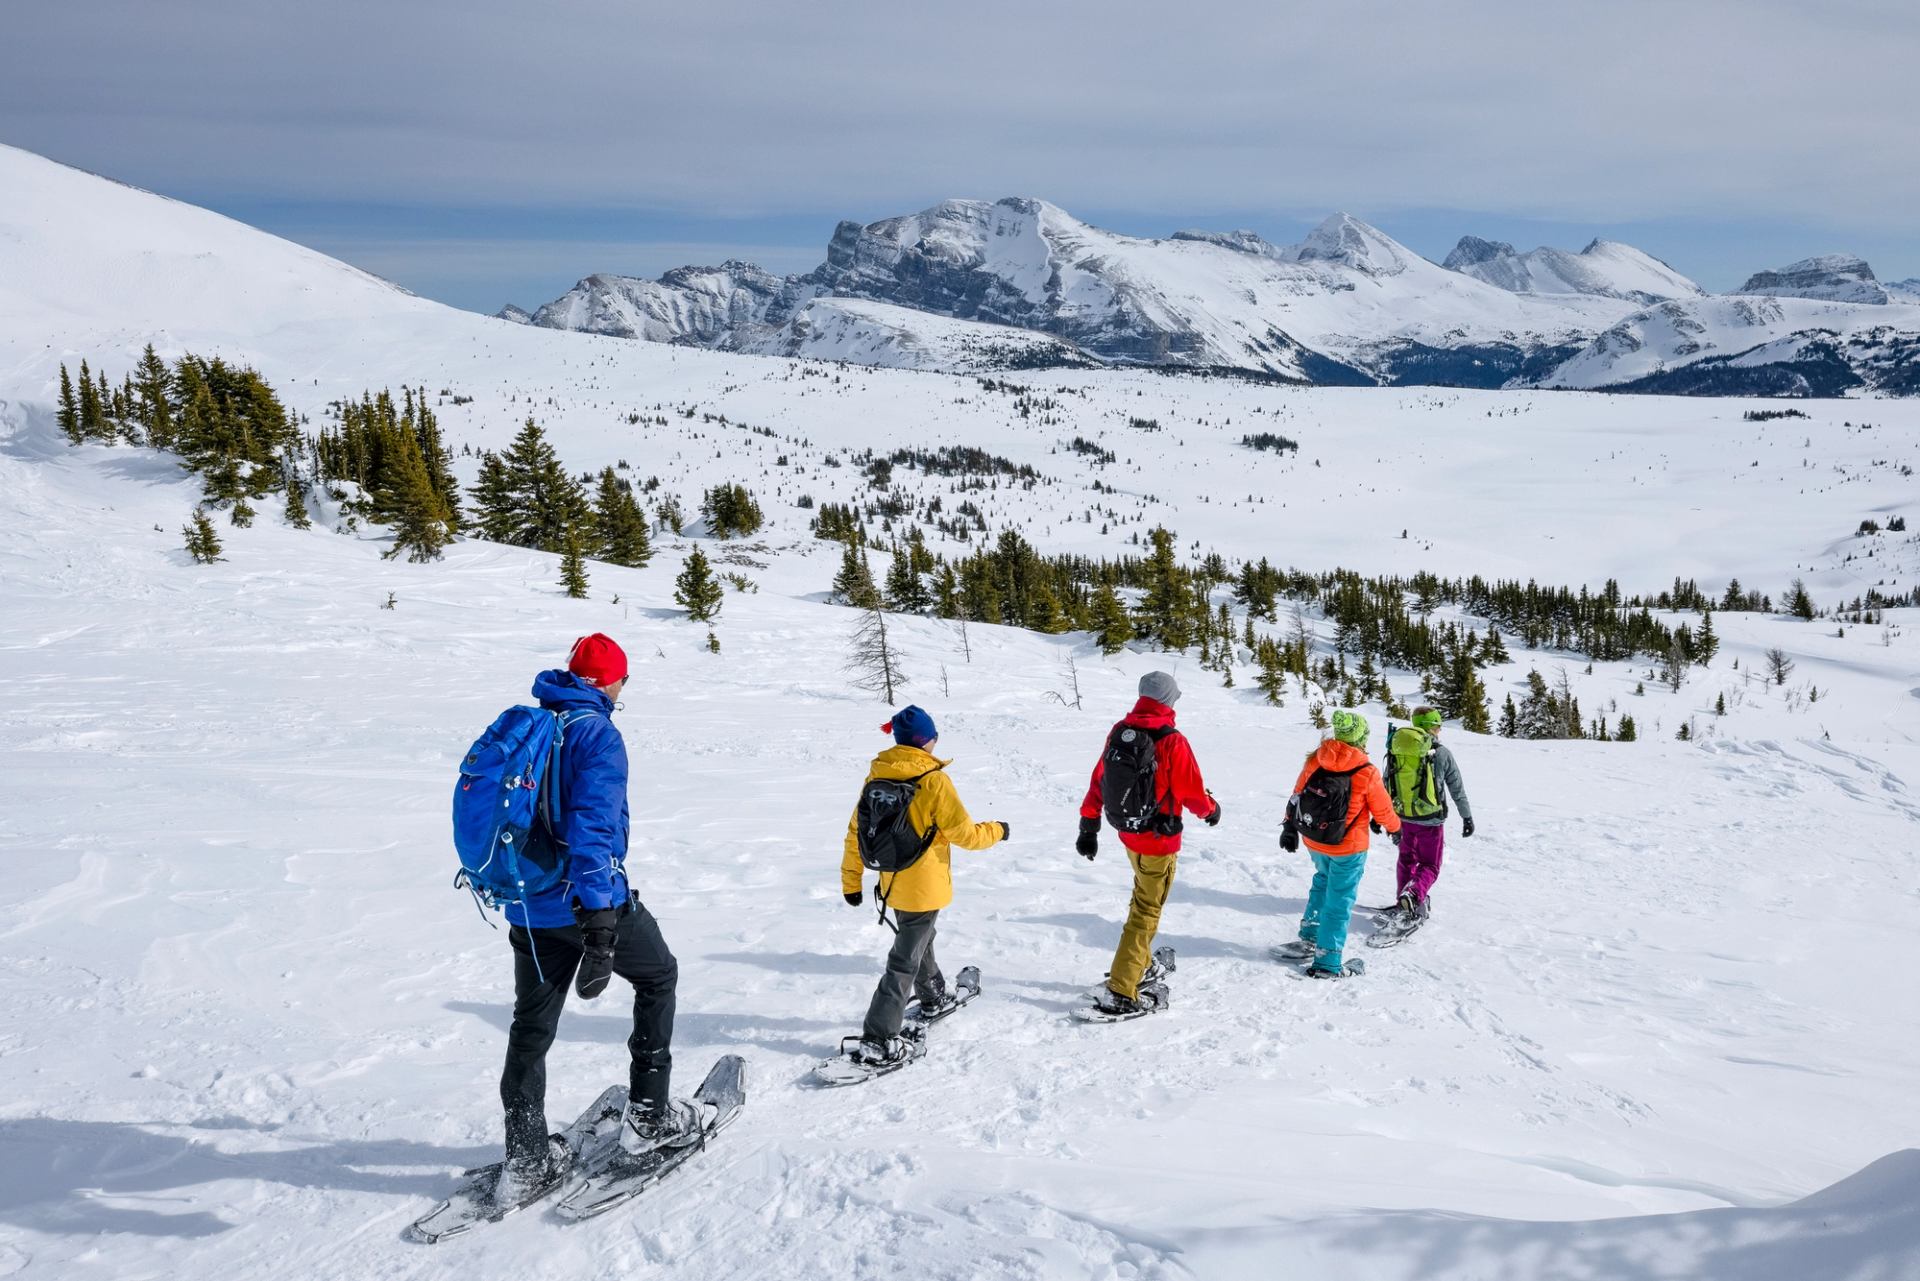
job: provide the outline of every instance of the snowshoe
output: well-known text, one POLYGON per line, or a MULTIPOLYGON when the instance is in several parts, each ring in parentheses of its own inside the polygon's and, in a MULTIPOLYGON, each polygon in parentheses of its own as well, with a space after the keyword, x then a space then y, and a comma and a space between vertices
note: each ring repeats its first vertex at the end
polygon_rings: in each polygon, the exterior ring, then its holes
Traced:
POLYGON ((565 1219, 580 1219, 603 1213, 641 1194, 699 1152, 704 1151, 715 1135, 738 1115, 746 1102, 744 1058, 727 1054, 716 1061, 691 1100, 675 1100, 669 1110, 674 1125, 690 1117, 695 1127, 690 1134, 676 1130, 680 1142, 659 1144, 635 1154, 616 1144, 611 1158, 589 1169, 584 1178, 577 1178, 556 1207, 556 1213, 565 1219))
POLYGON ((1103 985, 1090 1005, 1074 1011, 1075 1017, 1085 1022, 1108 1023, 1131 1020, 1166 1009, 1170 1004, 1170 993, 1166 984, 1160 981, 1150 982, 1142 981, 1134 997, 1126 997, 1103 985))
POLYGON ((1306 976, 1314 979, 1335 980, 1359 976, 1365 973, 1366 967, 1365 962, 1357 957, 1345 961, 1343 967, 1338 970, 1323 967, 1317 964, 1305 970, 1306 976))
POLYGON ((1296 939, 1291 941, 1277 945, 1270 949, 1270 956, 1276 960, 1286 962, 1310 962, 1318 956, 1320 951, 1314 943, 1303 939, 1296 939))
POLYGON ((910 1032, 903 1024, 903 1033, 883 1044, 868 1042, 857 1036, 843 1038, 839 1055, 817 1065, 813 1074, 815 1080, 825 1086, 836 1087, 856 1084, 898 1071, 925 1056, 926 1043, 923 1024, 910 1032))
POLYGON ((649 1151, 682 1147, 700 1140, 707 1119, 701 1105, 692 1100, 671 1100, 665 1109, 657 1112, 638 1102, 630 1104, 624 1117, 619 1143, 622 1150, 630 1156, 636 1156, 649 1151))
POLYGON ((495 1163, 466 1171, 456 1191, 409 1227, 409 1234, 416 1240, 430 1245, 502 1219, 544 1199, 569 1181, 569 1177, 598 1163, 610 1148, 617 1150, 617 1135, 627 1103, 627 1086, 610 1087, 561 1133, 550 1137, 544 1170, 538 1163, 495 1163))
POLYGON ((948 1016, 978 996, 980 991, 980 973, 977 967, 970 965, 962 969, 956 976, 954 987, 943 991, 938 1001, 931 1005, 924 1001, 917 1001, 907 1008, 902 1034, 909 1034, 916 1029, 923 1033, 926 1027, 948 1016))

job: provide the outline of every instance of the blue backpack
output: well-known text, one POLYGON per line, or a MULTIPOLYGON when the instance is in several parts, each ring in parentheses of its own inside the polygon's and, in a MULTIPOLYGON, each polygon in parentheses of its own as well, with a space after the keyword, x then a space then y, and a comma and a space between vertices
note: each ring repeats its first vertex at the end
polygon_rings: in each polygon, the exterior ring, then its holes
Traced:
POLYGON ((462 866, 454 885, 468 889, 484 907, 495 908, 546 893, 564 882, 569 868, 557 818, 565 800, 559 796, 557 761, 568 723, 591 712, 560 713, 525 705, 509 708, 475 741, 463 759, 452 802, 453 840, 462 866))

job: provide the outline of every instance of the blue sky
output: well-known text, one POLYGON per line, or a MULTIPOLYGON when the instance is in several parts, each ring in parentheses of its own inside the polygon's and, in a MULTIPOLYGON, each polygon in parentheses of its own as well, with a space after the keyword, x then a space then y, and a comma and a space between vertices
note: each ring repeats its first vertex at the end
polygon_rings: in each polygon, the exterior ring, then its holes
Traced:
POLYGON ((1712 288, 1732 288, 1754 270, 1820 252, 1860 252, 1886 279, 1920 275, 1920 179, 1910 124, 1919 113, 1920 6, 1869 0, 1572 6, 1485 0, 1470 7, 1374 0, 1321 4, 1195 0, 1176 9, 1126 0, 976 0, 963 11, 828 0, 805 6, 714 2, 696 7, 601 0, 290 4, 280 0, 66 0, 14 8, 0 53, 0 140, 204 205, 354 262, 428 296, 478 310, 545 301, 594 270, 652 275, 671 266, 741 257, 779 271, 815 266, 836 221, 904 214, 949 196, 1038 195, 1116 231, 1158 235, 1184 226, 1247 227, 1285 243, 1337 208, 1354 213, 1436 260, 1463 234, 1577 249, 1596 234, 1637 244, 1712 288))

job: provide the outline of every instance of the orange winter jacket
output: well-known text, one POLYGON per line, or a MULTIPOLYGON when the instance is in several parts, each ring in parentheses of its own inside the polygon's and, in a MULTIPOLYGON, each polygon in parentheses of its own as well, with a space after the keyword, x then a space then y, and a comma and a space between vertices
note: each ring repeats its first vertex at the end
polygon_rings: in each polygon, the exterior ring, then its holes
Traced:
MULTIPOLYGON (((1296 781, 1292 795, 1296 800, 1317 768, 1324 767, 1331 771, 1344 771, 1366 766, 1351 776, 1351 796, 1346 837, 1336 846, 1323 845, 1302 836, 1303 842, 1313 851, 1332 856, 1344 856, 1367 852, 1370 842, 1368 817, 1380 822, 1388 832, 1398 832, 1402 826, 1378 769, 1370 763, 1364 750, 1336 739, 1327 739, 1308 757, 1296 781)), ((1294 803, 1290 800, 1288 810, 1291 817, 1294 803)))

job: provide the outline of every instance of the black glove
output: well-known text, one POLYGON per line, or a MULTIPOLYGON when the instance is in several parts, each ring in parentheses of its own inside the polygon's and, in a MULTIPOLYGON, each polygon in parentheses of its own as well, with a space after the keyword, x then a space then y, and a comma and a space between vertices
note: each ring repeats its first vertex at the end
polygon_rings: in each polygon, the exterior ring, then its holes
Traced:
POLYGON ((1474 820, 1470 817, 1463 818, 1462 837, 1470 837, 1474 835, 1475 827, 1474 820))
POLYGON ((618 908, 586 909, 575 900, 574 915, 582 935, 582 958, 575 977, 575 990, 582 999, 594 999, 605 990, 612 976, 617 926, 620 914, 618 908))
POLYGON ((1098 833, 1100 825, 1099 818, 1082 818, 1079 823, 1079 832, 1075 845, 1076 852, 1090 861, 1095 859, 1098 848, 1098 833))
POLYGON ((1290 854, 1298 851, 1300 838, 1297 826, 1290 822, 1283 826, 1279 842, 1282 849, 1290 854))
POLYGON ((1369 818, 1369 829, 1371 833, 1377 835, 1381 833, 1383 829, 1377 819, 1369 818))
POLYGON ((860 889, 851 892, 847 892, 843 894, 846 903, 850 906, 860 906, 863 900, 863 893, 860 889))
POLYGON ((1397 847, 1401 845, 1402 830, 1396 830, 1390 834, 1390 839, 1393 845, 1397 847))
POLYGON ((1010 825, 1004 821, 997 821, 1002 830, 1001 840, 1006 841, 1010 840, 1010 825))
POLYGON ((1221 820, 1223 808, 1216 798, 1212 798, 1212 794, 1208 792, 1209 799, 1214 800, 1214 810, 1202 820, 1210 827, 1217 827, 1221 820))

